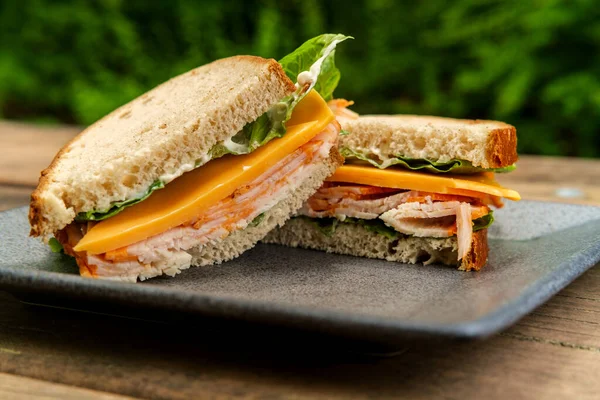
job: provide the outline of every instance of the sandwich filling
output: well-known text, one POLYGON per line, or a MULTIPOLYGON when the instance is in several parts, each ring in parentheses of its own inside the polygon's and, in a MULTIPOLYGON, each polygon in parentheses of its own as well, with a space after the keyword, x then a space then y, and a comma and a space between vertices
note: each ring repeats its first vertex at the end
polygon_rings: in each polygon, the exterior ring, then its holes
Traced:
POLYGON ((325 34, 310 40, 279 62, 287 76, 296 83, 296 90, 242 130, 225 141, 215 144, 207 154, 190 165, 181 165, 175 171, 163 175, 141 195, 112 204, 108 210, 93 210, 79 213, 75 221, 56 233, 50 244, 54 251, 61 250, 76 258, 82 276, 134 281, 164 274, 173 275, 191 266, 215 262, 193 258, 203 251, 217 245, 234 232, 259 226, 271 209, 288 198, 307 181, 321 171, 336 149, 340 126, 326 102, 331 98, 340 76, 333 59, 336 45, 350 37, 338 34, 325 34))
MULTIPOLYGON (((517 192, 502 187, 495 181, 493 172, 474 167, 467 161, 456 160, 448 163, 438 163, 427 160, 382 159, 377 153, 372 151, 368 154, 359 149, 341 147, 341 153, 347 157, 346 162, 304 205, 296 217, 308 219, 323 235, 331 236, 340 224, 360 225, 365 229, 387 237, 392 240, 408 236, 430 238, 442 238, 457 237, 458 261, 465 257, 470 251, 474 232, 488 228, 493 222, 492 207, 503 207, 502 197, 517 201, 521 198, 517 192), (439 174, 427 174, 432 171, 439 174)), ((346 108, 353 103, 342 99, 329 102, 329 106, 343 125, 345 119, 356 119, 359 115, 346 108)), ((515 167, 510 166, 501 169, 507 171, 515 167)))
POLYGON ((299 212, 301 216, 317 219, 315 223, 324 234, 331 235, 339 223, 358 224, 371 231, 384 235, 390 239, 396 239, 403 236, 442 238, 457 236, 458 242, 458 260, 462 259, 469 251, 473 232, 487 228, 493 220, 489 200, 456 195, 438 193, 335 182, 327 182, 316 194, 312 196, 299 212))
MULTIPOLYGON (((177 179, 161 192, 155 194, 144 202, 130 208, 118 216, 102 222, 72 223, 56 235, 57 239, 63 246, 66 253, 76 257, 82 276, 135 280, 157 275, 157 271, 172 275, 192 264, 192 255, 186 251, 199 246, 214 244, 222 240, 233 232, 260 224, 262 216, 281 200, 291 195, 313 172, 315 167, 329 158, 329 153, 336 144, 340 128, 332 116, 320 120, 320 124, 309 122, 291 126, 288 135, 264 147, 264 151, 282 148, 282 141, 289 141, 303 134, 308 140, 266 168, 253 163, 262 158, 243 156, 236 156, 213 161, 197 171, 192 171, 177 179), (203 176, 202 169, 207 168, 206 173, 211 173, 211 163, 228 164, 233 173, 223 177, 217 189, 224 186, 226 195, 220 198, 214 197, 200 204, 195 201, 185 204, 176 201, 164 205, 179 187, 188 186, 195 178, 203 176), (242 174, 246 171, 259 171, 254 173, 242 174), (148 236, 151 232, 159 232, 148 236)), ((198 197, 193 194, 190 198, 198 197)))

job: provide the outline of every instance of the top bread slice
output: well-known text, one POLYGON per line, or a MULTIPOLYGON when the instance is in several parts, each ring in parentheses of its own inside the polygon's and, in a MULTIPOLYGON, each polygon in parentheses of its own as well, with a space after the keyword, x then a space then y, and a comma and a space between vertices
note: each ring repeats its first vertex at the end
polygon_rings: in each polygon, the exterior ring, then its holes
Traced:
POLYGON ((86 129, 60 150, 48 168, 42 171, 38 186, 31 196, 29 216, 32 236, 48 236, 72 222, 78 213, 109 208, 112 203, 139 197, 160 177, 174 178, 191 169, 197 160, 207 160, 210 149, 216 144, 232 137, 247 124, 255 120, 281 99, 295 90, 295 86, 275 60, 251 56, 237 56, 216 61, 175 77, 109 114, 86 129))
POLYGON ((378 156, 380 158, 402 157, 416 159, 425 159, 438 162, 447 162, 454 159, 469 161, 474 167, 489 168, 499 168, 509 166, 517 161, 517 139, 515 127, 502 122, 482 120, 466 120, 428 116, 404 115, 365 115, 353 120, 344 118, 340 119, 341 127, 350 134, 340 136, 340 147, 378 156))

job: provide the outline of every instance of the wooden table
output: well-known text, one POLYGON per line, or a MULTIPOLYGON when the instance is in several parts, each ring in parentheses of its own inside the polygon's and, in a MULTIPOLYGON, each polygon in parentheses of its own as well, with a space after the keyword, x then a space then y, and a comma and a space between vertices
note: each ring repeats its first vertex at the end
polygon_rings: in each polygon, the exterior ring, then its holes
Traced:
MULTIPOLYGON (((25 306, 7 294, 0 295, 0 398, 120 399, 125 397, 157 398, 359 398, 405 397, 409 398, 484 399, 600 398, 600 265, 597 265, 552 299, 508 330, 485 341, 463 342, 411 347, 397 357, 371 358, 315 346, 311 342, 279 343, 248 337, 242 332, 237 336, 209 333, 177 331, 174 327, 102 316, 25 306)), ((77 132, 76 128, 43 128, 0 121, 0 210, 25 205, 41 170, 47 165, 58 148, 77 132)), ((524 198, 600 205, 600 161, 594 160, 523 156, 516 172, 500 177, 501 182, 520 191, 524 198)))

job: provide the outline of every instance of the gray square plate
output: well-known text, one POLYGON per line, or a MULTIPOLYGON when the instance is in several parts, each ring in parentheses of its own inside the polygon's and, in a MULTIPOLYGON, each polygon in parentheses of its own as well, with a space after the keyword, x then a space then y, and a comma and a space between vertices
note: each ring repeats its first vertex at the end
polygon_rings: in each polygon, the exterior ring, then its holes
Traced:
POLYGON ((387 344, 400 343, 408 338, 468 338, 485 337, 507 327, 541 304, 600 260, 600 208, 537 202, 509 203, 495 213, 496 222, 490 229, 490 257, 487 267, 476 273, 460 272, 450 267, 410 265, 269 245, 259 245, 236 260, 218 266, 189 269, 175 278, 157 278, 144 283, 130 284, 84 279, 78 276, 75 263, 67 256, 52 253, 39 241, 28 237, 27 209, 22 208, 0 213, 0 288, 36 302, 120 314, 149 316, 153 319, 182 314, 186 321, 199 321, 207 326, 217 322, 259 326, 263 329, 281 328, 387 344))

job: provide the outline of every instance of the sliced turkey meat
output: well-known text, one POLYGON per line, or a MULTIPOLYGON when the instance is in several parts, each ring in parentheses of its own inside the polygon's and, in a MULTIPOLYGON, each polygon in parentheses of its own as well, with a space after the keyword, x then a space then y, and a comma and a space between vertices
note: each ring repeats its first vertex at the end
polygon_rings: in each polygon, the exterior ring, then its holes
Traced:
POLYGON ((479 198, 465 196, 403 190, 361 185, 326 183, 304 205, 298 214, 314 218, 322 218, 333 217, 343 221, 347 218, 372 219, 379 218, 400 233, 413 236, 442 238, 456 235, 458 242, 458 255, 461 260, 470 250, 473 231, 473 221, 488 214, 491 209, 479 198))
POLYGON ((355 120, 359 118, 359 114, 347 108, 355 103, 344 99, 333 99, 328 102, 328 106, 336 116, 338 121, 343 124, 345 119, 348 120, 355 120))
POLYGON ((390 189, 371 187, 350 187, 345 190, 340 190, 347 187, 332 187, 328 188, 322 188, 314 195, 309 200, 303 207, 300 212, 304 215, 317 218, 328 217, 336 217, 343 220, 348 217, 367 219, 374 219, 384 212, 397 206, 407 201, 411 192, 403 192, 396 189, 390 189))
POLYGON ((473 205, 463 202, 450 201, 448 202, 418 203, 414 202, 402 204, 396 208, 383 213, 380 217, 387 225, 404 234, 420 237, 448 237, 457 235, 459 260, 463 258, 468 252, 471 245, 473 229, 473 220, 485 216, 490 212, 486 205, 473 205))
MULTIPOLYGON (((405 191, 396 189, 356 185, 337 185, 327 184, 320 188, 304 205, 299 214, 315 218, 333 217, 343 220, 347 217, 366 219, 375 219, 384 213, 406 203, 414 203, 416 208, 419 203, 437 204, 446 201, 463 202, 470 203, 478 200, 463 196, 431 193, 416 191, 405 191)), ((430 212, 435 213, 436 205, 430 212)))
POLYGON ((63 245, 66 252, 77 258, 82 276, 125 279, 132 277, 156 276, 162 273, 173 274, 190 266, 191 256, 186 250, 222 240, 233 231, 246 228, 256 217, 270 209, 297 189, 313 171, 312 166, 328 158, 331 148, 336 144, 339 131, 339 125, 335 120, 322 132, 292 153, 284 158, 252 182, 239 188, 230 196, 205 210, 193 220, 164 232, 129 246, 98 255, 89 255, 85 252, 74 252, 73 248, 89 228, 84 224, 73 223, 58 234, 57 238, 63 245))

